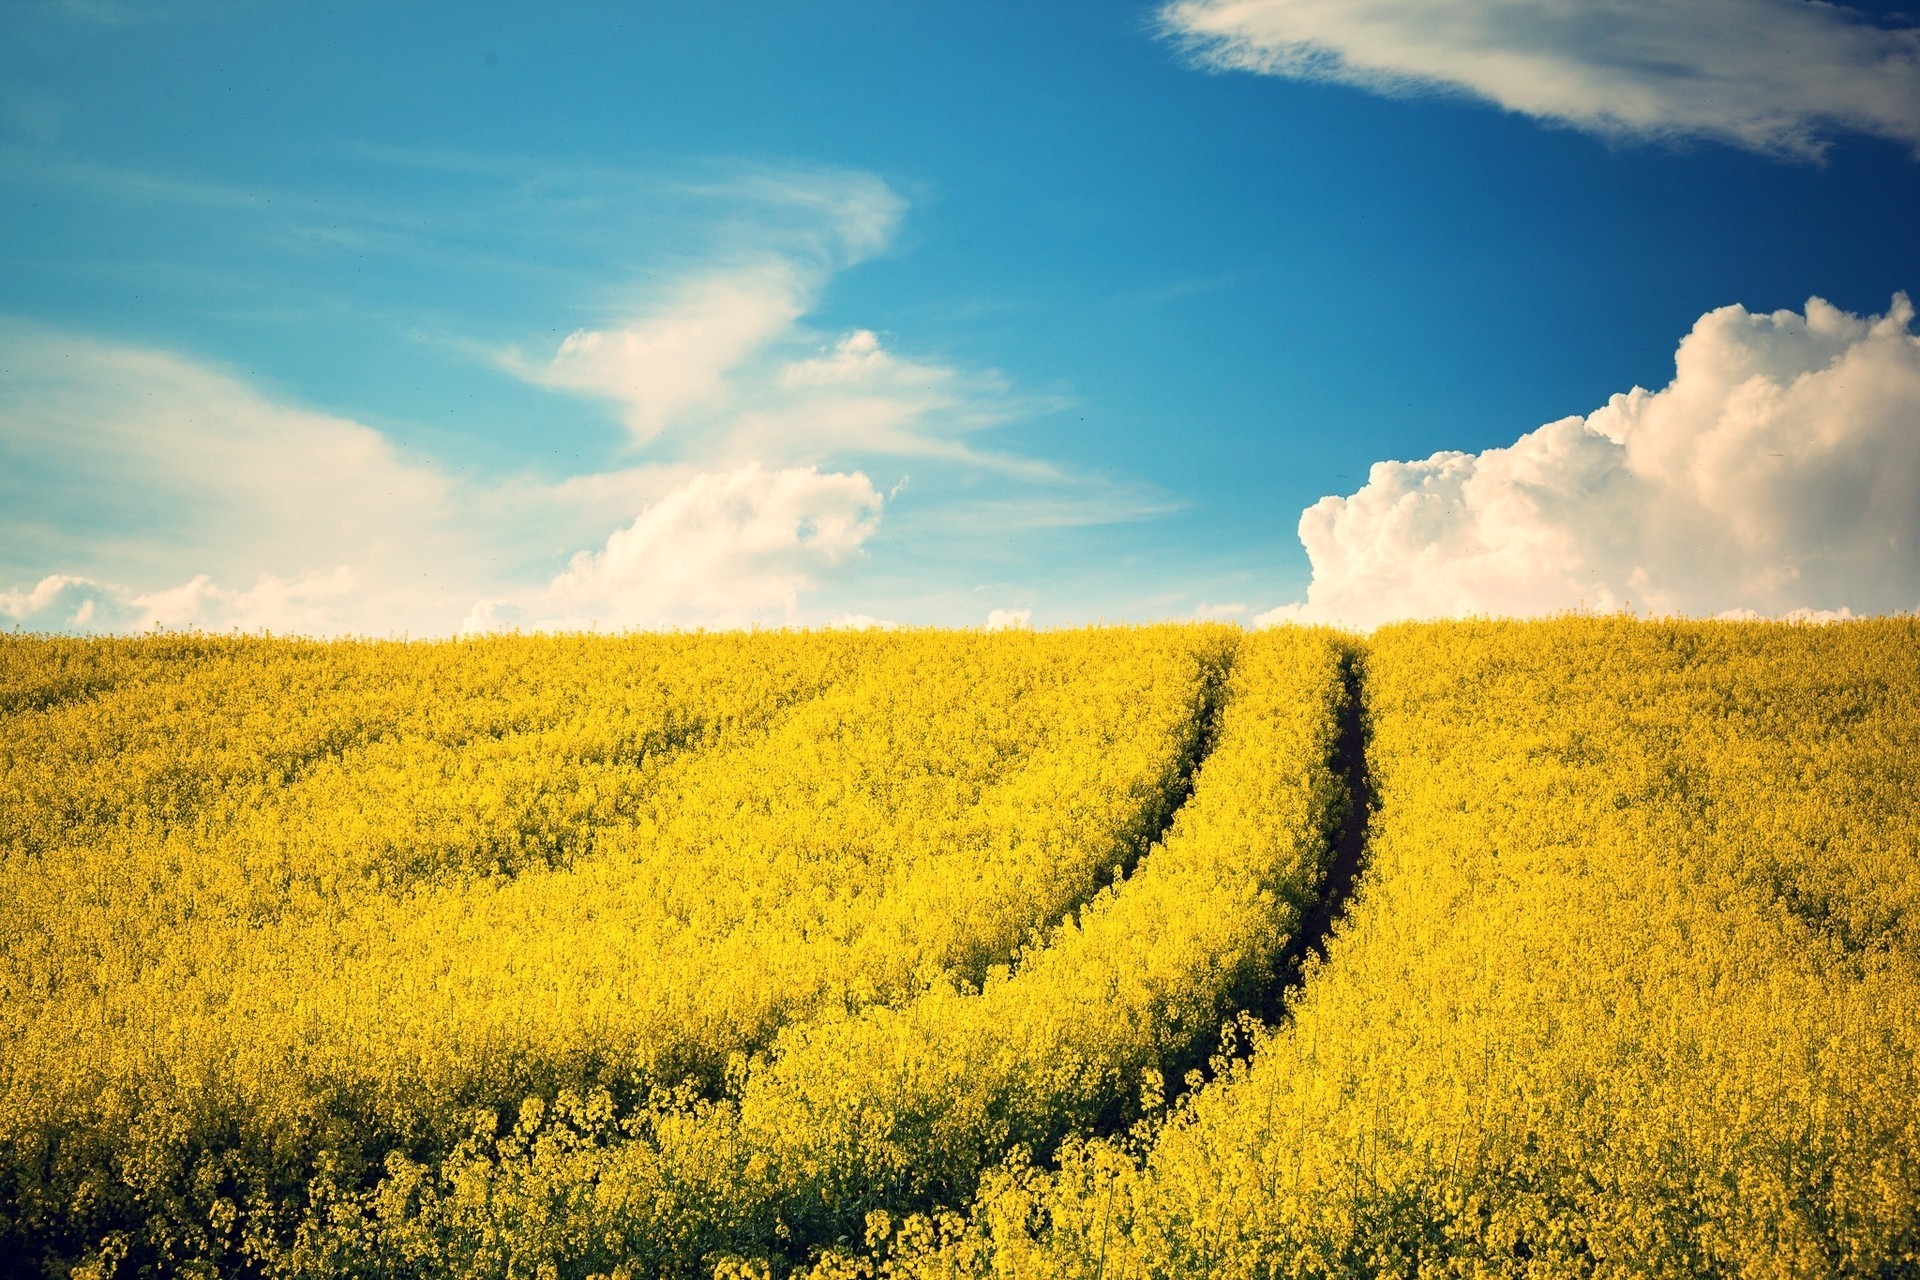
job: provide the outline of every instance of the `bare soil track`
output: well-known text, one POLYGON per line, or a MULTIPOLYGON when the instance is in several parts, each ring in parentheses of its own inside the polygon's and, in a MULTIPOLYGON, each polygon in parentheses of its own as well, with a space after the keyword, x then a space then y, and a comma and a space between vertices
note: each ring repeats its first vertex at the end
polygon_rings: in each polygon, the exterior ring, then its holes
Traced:
POLYGON ((1309 954, 1324 961, 1332 931, 1341 919, 1365 865, 1373 796, 1367 753, 1369 729, 1366 713, 1364 673, 1360 656, 1349 651, 1342 663, 1343 694, 1333 762, 1334 771, 1346 794, 1331 840, 1329 863, 1315 899, 1304 911, 1293 938, 1276 967, 1275 978, 1255 1012, 1270 1026, 1284 1019, 1288 1004, 1303 982, 1309 954))
MULTIPOLYGON (((1374 802, 1367 750, 1370 729, 1366 709, 1363 657, 1351 650, 1342 657, 1343 692, 1331 765, 1343 792, 1328 834, 1328 864, 1311 901, 1303 905, 1301 918, 1290 942, 1259 989, 1245 993, 1237 1006, 1271 1028, 1285 1021, 1290 1004, 1305 982, 1309 955, 1324 961, 1332 932, 1342 919, 1367 862, 1368 837, 1374 802)), ((1196 1078, 1201 1083, 1214 1078, 1215 1054, 1223 1050, 1234 1057, 1251 1051, 1251 1043, 1230 1032, 1224 1044, 1197 1044, 1167 1064, 1168 1101, 1187 1094, 1196 1078)), ((1105 1136, 1121 1126, 1113 1123, 1098 1130, 1105 1136)))

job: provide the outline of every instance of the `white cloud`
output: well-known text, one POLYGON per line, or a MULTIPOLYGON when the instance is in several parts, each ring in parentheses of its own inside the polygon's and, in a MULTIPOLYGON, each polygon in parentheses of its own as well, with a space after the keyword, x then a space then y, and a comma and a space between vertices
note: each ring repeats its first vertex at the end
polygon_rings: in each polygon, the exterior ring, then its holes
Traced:
POLYGON ((232 630, 307 635, 396 634, 409 629, 404 619, 391 620, 380 608, 385 602, 362 590, 351 570, 343 566, 331 572, 307 572, 290 579, 261 573, 246 587, 230 587, 203 573, 169 587, 147 591, 123 584, 80 579, 64 574, 47 575, 32 588, 0 592, 0 621, 34 632, 137 632, 155 629, 221 632, 232 630))
POLYGON ((169 355, 11 324, 0 327, 0 582, 36 582, 0 596, 0 612, 24 626, 67 628, 177 626, 384 631, 456 621, 470 601, 472 531, 460 517, 461 485, 445 471, 399 451, 385 436, 357 422, 275 403, 228 374, 169 355))
MULTIPOLYGON (((831 354, 792 362, 782 370, 782 382, 791 387, 854 384, 868 382, 897 363, 892 356, 882 350, 878 336, 870 330, 857 330, 843 338, 831 354)), ((945 371, 937 371, 937 376, 945 377, 945 371)))
POLYGON ((881 619, 868 614, 848 613, 834 618, 825 625, 830 629, 853 630, 895 630, 901 625, 897 622, 881 619))
POLYGON ((644 510, 632 524, 613 533, 598 551, 581 553, 541 591, 518 599, 490 600, 476 607, 462 630, 485 631, 518 626, 542 630, 653 628, 680 625, 731 626, 795 621, 800 593, 814 585, 818 571, 845 561, 875 532, 883 501, 864 474, 824 474, 812 468, 771 471, 752 463, 730 473, 698 475, 644 510))
POLYGON ((719 181, 681 184, 683 192, 717 202, 722 208, 749 210, 747 217, 721 215, 719 219, 735 242, 775 248, 788 258, 801 258, 834 270, 881 253, 891 242, 906 211, 908 203, 880 177, 861 171, 735 166, 719 181))
POLYGON ((1913 306, 1900 294, 1886 316, 1860 318, 1814 298, 1801 313, 1753 314, 1735 305, 1706 314, 1680 344, 1672 383, 1657 393, 1635 388, 1590 415, 1546 424, 1507 447, 1373 465, 1366 485, 1348 497, 1326 497, 1302 513, 1299 532, 1314 570, 1306 601, 1264 613, 1258 622, 1331 621, 1366 627, 1401 617, 1537 614, 1580 607, 1699 615, 1740 611, 1814 618, 1822 611, 1888 612, 1920 608, 1920 342, 1910 330, 1913 306))
MULTIPOLYGON (((1857 617, 1850 608, 1843 606, 1836 610, 1796 609, 1779 616, 1777 620, 1802 625, 1829 625, 1833 623, 1846 621, 1857 617)), ((1751 609, 1734 609, 1721 612, 1714 617, 1722 620, 1755 621, 1763 619, 1767 616, 1751 609)))
POLYGON ((31 589, 0 591, 0 619, 36 631, 52 631, 114 625, 126 610, 112 588, 83 578, 57 574, 44 577, 31 589))
POLYGON ((831 457, 925 457, 1034 482, 1059 484, 1068 478, 1049 464, 977 447, 967 437, 1053 403, 1016 396, 999 376, 896 354, 869 328, 824 335, 804 324, 836 272, 885 250, 905 209, 898 195, 869 175, 748 171, 714 186, 688 190, 705 200, 744 201, 756 211, 752 225, 714 234, 730 247, 715 251, 712 261, 644 289, 632 288, 608 308, 610 323, 576 329, 544 357, 517 347, 496 353, 499 366, 534 385, 608 401, 637 444, 710 463, 756 460, 778 466, 819 464, 831 457))
POLYGON ((657 304, 610 328, 575 331, 545 363, 515 351, 502 354, 502 367, 538 385, 602 398, 616 405, 635 442, 692 452, 710 460, 819 463, 836 454, 866 457, 926 457, 1031 481, 1060 482, 1063 474, 1050 464, 975 447, 966 438, 1037 406, 1013 396, 999 377, 898 356, 872 330, 856 329, 829 343, 799 322, 815 305, 825 277, 802 261, 788 260, 720 271, 683 282, 657 304))
POLYGON ((1202 602, 1194 611, 1194 619, 1200 621, 1230 621, 1244 617, 1248 612, 1248 606, 1243 603, 1237 602, 1214 604, 1202 602))
POLYGON ((1028 629, 1031 625, 1032 610, 1028 609, 1009 610, 1005 609, 995 609, 989 612, 985 628, 990 631, 1028 629))
POLYGON ((329 572, 310 572, 292 580, 263 574, 248 589, 226 588, 204 573, 176 586, 144 593, 124 586, 61 574, 45 576, 31 589, 0 592, 0 619, 33 631, 144 630, 159 628, 170 630, 316 632, 343 630, 338 609, 353 606, 357 583, 350 568, 342 565, 329 572))
POLYGON ((723 625, 794 619, 800 597, 874 533, 883 503, 865 475, 747 466, 715 475, 684 466, 636 466, 548 483, 518 477, 486 484, 402 453, 382 434, 355 422, 274 403, 230 375, 170 355, 10 325, 0 332, 0 622, 38 630, 234 629, 308 633, 447 634, 461 627, 723 625), (598 546, 554 571, 552 547, 598 546))
POLYGON ((1394 94, 1437 88, 1466 92, 1516 112, 1608 135, 1712 138, 1763 151, 1804 156, 1819 154, 1823 132, 1846 130, 1878 135, 1920 150, 1920 31, 1881 28, 1850 8, 1804 0, 1607 0, 1218 0, 1176 0, 1161 11, 1162 23, 1206 65, 1308 79, 1334 80, 1394 94))
POLYGON ((292 579, 261 574, 250 588, 234 589, 222 586, 204 573, 176 587, 132 597, 132 629, 213 630, 272 631, 310 633, 337 629, 340 608, 352 606, 358 583, 350 566, 340 565, 331 570, 309 572, 292 579))
MULTIPOLYGON (((872 175, 732 168, 707 181, 625 188, 620 174, 505 174, 564 185, 582 204, 682 205, 688 256, 643 291, 615 284, 602 316, 539 355, 485 348, 501 368, 537 386, 606 402, 626 428, 624 446, 606 465, 556 480, 527 474, 482 479, 460 465, 408 451, 364 423, 283 403, 241 376, 174 354, 95 340, 0 318, 0 623, 52 630, 184 628, 439 635, 464 629, 737 625, 898 612, 900 596, 927 596, 927 568, 1017 556, 1024 531, 1135 519, 1165 508, 1135 488, 983 447, 978 433, 1052 404, 1017 395, 997 375, 903 354, 870 328, 823 333, 805 323, 835 273, 887 247, 905 204, 872 175), (868 476, 904 457, 919 458, 912 498, 889 523, 891 605, 849 592, 899 480, 883 499, 868 476)), ((449 165, 498 178, 482 158, 413 156, 395 162, 449 165)), ((240 199, 243 193, 183 191, 172 185, 165 199, 240 199)), ((109 175, 153 197, 145 176, 109 175)))
POLYGON ((607 330, 578 330, 566 337, 547 364, 530 363, 516 352, 504 357, 507 368, 543 386, 595 395, 615 402, 637 443, 648 443, 690 410, 723 406, 730 397, 726 375, 791 327, 808 308, 808 291, 793 264, 773 260, 755 267, 727 271, 685 284, 656 311, 607 330))

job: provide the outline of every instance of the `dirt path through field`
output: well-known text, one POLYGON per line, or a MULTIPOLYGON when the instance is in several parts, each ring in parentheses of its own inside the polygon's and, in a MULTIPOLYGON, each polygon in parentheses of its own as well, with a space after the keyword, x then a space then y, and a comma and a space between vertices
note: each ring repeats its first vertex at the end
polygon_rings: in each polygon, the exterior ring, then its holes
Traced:
POLYGON ((1288 959, 1296 971, 1310 952, 1324 959, 1331 930, 1343 913, 1365 863, 1373 798, 1367 752, 1367 734, 1364 678, 1357 655, 1348 655, 1343 672, 1346 696, 1340 720, 1335 769, 1345 787, 1348 799, 1321 894, 1302 921, 1288 959))
POLYGON ((1305 912, 1292 940, 1277 966, 1276 977, 1261 1007, 1254 1010, 1271 1026, 1285 1017, 1287 1006, 1303 982, 1308 955, 1324 960, 1332 930, 1344 915, 1348 901, 1365 866, 1373 796, 1367 754, 1365 684, 1361 655, 1351 651, 1344 660, 1342 676, 1345 690, 1336 743, 1334 769, 1346 792, 1346 804, 1334 837, 1330 861, 1318 895, 1305 912))

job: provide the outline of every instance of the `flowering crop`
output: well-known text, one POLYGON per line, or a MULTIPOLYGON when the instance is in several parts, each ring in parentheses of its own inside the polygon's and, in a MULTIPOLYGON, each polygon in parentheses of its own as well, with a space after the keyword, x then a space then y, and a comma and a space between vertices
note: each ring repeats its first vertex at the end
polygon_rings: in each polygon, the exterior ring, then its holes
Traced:
POLYGON ((1920 623, 1894 618, 1825 628, 1569 618, 1547 622, 1393 626, 1374 637, 1366 664, 1373 765, 1383 803, 1373 823, 1371 863, 1352 911, 1282 1026, 1187 1101, 1142 1148, 1098 1140, 1073 1147, 1054 1173, 1013 1165, 989 1181, 970 1223, 891 1260, 889 1273, 1048 1276, 1893 1276, 1920 1269, 1920 678, 1920 623))
POLYGON ((1036 635, 942 633, 511 638, 443 645, 341 644, 193 637, 103 642, 8 639, 0 885, 5 1093, 0 1102, 0 1248, 113 1269, 264 1266, 296 1229, 314 1186, 364 1181, 390 1151, 428 1155, 460 1139, 474 1110, 587 1089, 638 1099, 653 1087, 715 1085, 730 1056, 761 1047, 787 1022, 904 998, 933 975, 974 982, 1134 860, 1176 801, 1232 640, 1224 629, 1161 628, 1036 635))
POLYGON ((0 1270, 79 1275, 855 1277, 1898 1276, 1920 1267, 1920 621, 1892 618, 1825 627, 1580 618, 1390 626, 1372 637, 1183 626, 998 634, 928 632, 505 638, 431 645, 166 636, 132 640, 0 639, 0 1270), (1289 985, 1354 804, 1346 732, 1365 724, 1374 800, 1359 887, 1325 947, 1289 985))
POLYGON ((880 1234, 893 1215, 965 1201, 981 1173, 1014 1148, 1047 1152, 1068 1135, 1122 1124, 1159 1093, 1163 1070, 1192 1060, 1231 1015, 1272 982, 1277 960, 1325 870, 1329 833, 1345 797, 1330 769, 1336 720, 1345 696, 1342 643, 1325 632, 1268 632, 1241 643, 1214 749, 1199 769, 1192 798, 1141 864, 981 983, 936 974, 916 997, 789 1023, 765 1055, 739 1064, 719 1099, 667 1095, 624 1117, 610 1100, 570 1095, 554 1113, 532 1106, 504 1137, 485 1127, 436 1168, 396 1159, 382 1184, 310 1236, 299 1262, 313 1270, 474 1276, 617 1271, 670 1275, 783 1266, 837 1240, 880 1234))

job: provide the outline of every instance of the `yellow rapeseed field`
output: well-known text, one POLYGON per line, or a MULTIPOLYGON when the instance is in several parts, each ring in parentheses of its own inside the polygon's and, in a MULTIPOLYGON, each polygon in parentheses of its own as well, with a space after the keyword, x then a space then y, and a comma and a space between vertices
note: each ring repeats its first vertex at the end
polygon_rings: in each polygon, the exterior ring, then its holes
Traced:
POLYGON ((1075 1144, 1054 1173, 1014 1163, 989 1180, 969 1223, 895 1251, 880 1267, 888 1275, 1337 1277, 1412 1276, 1882 1277, 1920 1275, 1920 622, 1903 617, 1830 627, 1567 618, 1549 622, 1396 626, 1373 638, 1365 667, 1378 795, 1369 867, 1352 911, 1281 1026, 1197 1092, 1148 1138, 1075 1144))
POLYGON ((0 1276, 777 1277, 1795 1277, 1920 1275, 1920 629, 1906 617, 1821 627, 1573 618, 1393 626, 1370 636, 1184 625, 1057 632, 762 633, 326 643, 246 637, 0 638, 0 1276), (1342 895, 1364 825, 1358 889, 1342 895))
POLYGON ((493 1275, 624 1273, 678 1275, 781 1267, 840 1240, 885 1231, 893 1214, 964 1202, 982 1172, 1014 1146, 1045 1153, 1070 1134, 1129 1120, 1163 1091, 1162 1072, 1211 1047, 1221 1023, 1272 981, 1276 960, 1324 872, 1329 832, 1344 796, 1329 769, 1337 716, 1347 692, 1342 676, 1345 647, 1327 632, 1268 632, 1242 643, 1214 747, 1165 838, 1140 864, 981 984, 949 971, 932 975, 915 998, 789 1023, 765 1055, 739 1064, 719 1099, 672 1095, 625 1116, 609 1097, 567 1096, 553 1114, 531 1105, 508 1134, 496 1136, 490 1123, 436 1168, 396 1158, 380 1186, 358 1200, 334 1200, 328 1222, 305 1237, 294 1263, 311 1273, 493 1275))
POLYGON ((6 641, 5 848, 0 873, 6 1073, 0 1120, 6 1251, 136 1269, 265 1267, 305 1214, 311 1185, 366 1180, 394 1150, 430 1156, 465 1134, 473 1110, 583 1089, 639 1100, 652 1088, 717 1083, 730 1056, 762 1046, 784 1022, 908 997, 935 977, 975 982, 1135 859, 1176 802, 1234 639, 1230 630, 1162 627, 1059 634, 917 633, 498 639, 437 645, 333 644, 190 637, 86 644, 15 638, 6 641))

